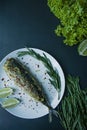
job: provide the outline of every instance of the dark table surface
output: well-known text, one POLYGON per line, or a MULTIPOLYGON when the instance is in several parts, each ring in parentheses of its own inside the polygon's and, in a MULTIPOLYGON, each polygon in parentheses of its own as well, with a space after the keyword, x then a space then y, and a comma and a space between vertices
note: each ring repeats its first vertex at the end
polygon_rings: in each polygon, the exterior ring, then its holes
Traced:
MULTIPOLYGON (((63 44, 63 38, 60 38, 55 35, 54 30, 59 22, 57 18, 51 13, 47 5, 47 0, 0 0, 0 60, 2 60, 6 55, 14 50, 21 48, 23 48, 26 44, 29 48, 30 47, 38 48, 48 52, 49 53, 59 62, 63 69, 65 74, 65 78, 68 74, 71 74, 75 76, 79 76, 81 80, 81 84, 82 88, 83 88, 87 87, 87 57, 82 57, 78 55, 77 50, 77 46, 71 47, 69 47, 63 44)), ((59 118, 58 120, 54 117, 53 116, 53 121, 50 125, 48 122, 48 116, 45 116, 41 118, 32 120, 24 119, 19 118, 12 115, 5 110, 0 107, 0 130, 16 130, 20 129, 21 130, 43 130, 41 129, 50 130, 63 130, 59 122, 59 118)))

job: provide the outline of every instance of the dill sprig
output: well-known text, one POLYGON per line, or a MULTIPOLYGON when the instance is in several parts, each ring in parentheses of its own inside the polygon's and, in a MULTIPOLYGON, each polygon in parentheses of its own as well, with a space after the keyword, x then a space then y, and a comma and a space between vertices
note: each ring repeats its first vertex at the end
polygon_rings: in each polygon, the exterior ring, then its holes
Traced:
POLYGON ((40 61, 42 61, 47 70, 47 73, 50 77, 49 82, 50 80, 50 82, 55 88, 58 92, 59 92, 61 88, 61 84, 60 77, 58 73, 56 68, 54 68, 50 60, 46 55, 44 52, 42 57, 39 53, 36 52, 32 49, 27 48, 27 51, 22 51, 18 52, 18 57, 24 56, 25 55, 29 55, 39 60, 40 61))

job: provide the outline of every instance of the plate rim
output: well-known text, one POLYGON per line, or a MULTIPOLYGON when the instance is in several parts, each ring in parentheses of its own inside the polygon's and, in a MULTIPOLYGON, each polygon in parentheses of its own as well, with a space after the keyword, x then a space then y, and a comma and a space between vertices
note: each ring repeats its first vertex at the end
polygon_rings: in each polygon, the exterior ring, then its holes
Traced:
MULTIPOLYGON (((35 48, 31 48, 31 47, 28 49, 32 49, 37 51, 35 52, 40 51, 41 53, 45 53, 54 59, 60 68, 63 76, 63 81, 64 83, 63 90, 61 90, 62 92, 61 96, 56 107, 58 106, 62 99, 64 95, 65 89, 65 77, 64 72, 61 66, 57 60, 49 53, 41 49, 35 48)), ((8 56, 12 53, 16 53, 14 52, 18 53, 16 52, 27 49, 25 48, 19 48, 21 49, 17 49, 9 53, 0 61, 0 66, 7 57, 8 59, 8 56)), ((48 113, 43 114, 43 116, 41 116, 34 118, 29 118, 17 116, 18 115, 14 114, 6 109, 4 109, 13 115, 20 118, 29 119, 34 119, 42 117, 46 115, 50 112, 48 110, 48 113)), ((57 68, 57 70, 58 70, 58 69, 57 68)))

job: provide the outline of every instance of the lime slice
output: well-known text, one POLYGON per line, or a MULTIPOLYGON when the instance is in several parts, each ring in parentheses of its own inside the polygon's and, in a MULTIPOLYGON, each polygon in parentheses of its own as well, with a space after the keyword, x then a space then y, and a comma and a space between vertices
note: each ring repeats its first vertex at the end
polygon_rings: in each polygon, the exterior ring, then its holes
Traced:
POLYGON ((85 40, 81 43, 80 44, 78 47, 78 49, 79 55, 86 56, 87 56, 87 39, 85 40))
POLYGON ((15 107, 18 103, 19 105, 19 100, 15 98, 10 98, 6 99, 2 104, 2 107, 6 108, 15 107))
POLYGON ((9 87, 5 88, 1 88, 0 91, 0 98, 4 98, 12 94, 13 90, 9 87))

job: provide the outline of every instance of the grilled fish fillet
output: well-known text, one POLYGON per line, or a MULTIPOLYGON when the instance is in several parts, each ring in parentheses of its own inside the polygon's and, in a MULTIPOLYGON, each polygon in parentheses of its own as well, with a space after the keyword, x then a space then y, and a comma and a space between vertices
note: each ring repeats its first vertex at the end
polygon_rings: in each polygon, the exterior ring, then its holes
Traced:
POLYGON ((8 59, 7 59, 4 65, 4 69, 10 79, 14 81, 14 83, 28 94, 36 100, 40 101, 41 102, 46 105, 47 105, 47 102, 43 92, 42 87, 40 84, 31 73, 29 69, 28 69, 21 63, 16 59, 12 58, 8 59))

